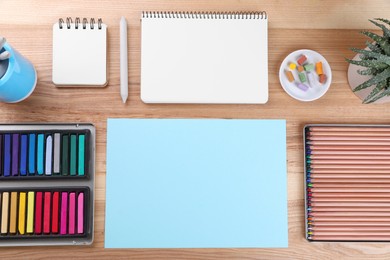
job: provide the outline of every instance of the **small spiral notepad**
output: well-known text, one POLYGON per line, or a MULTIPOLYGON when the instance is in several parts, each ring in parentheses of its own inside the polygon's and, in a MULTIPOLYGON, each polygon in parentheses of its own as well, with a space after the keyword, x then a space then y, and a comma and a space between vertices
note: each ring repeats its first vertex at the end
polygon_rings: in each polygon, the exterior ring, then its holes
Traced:
POLYGON ((260 104, 266 103, 268 99, 268 69, 267 16, 265 12, 235 13, 161 12, 144 12, 142 16, 141 63, 141 99, 147 103, 227 103, 260 104))
POLYGON ((85 18, 82 19, 78 18, 73 19, 69 17, 64 20, 61 19, 53 25, 53 55, 52 82, 58 86, 105 86, 107 83, 107 27, 100 18, 96 20, 93 18, 89 20, 85 18))

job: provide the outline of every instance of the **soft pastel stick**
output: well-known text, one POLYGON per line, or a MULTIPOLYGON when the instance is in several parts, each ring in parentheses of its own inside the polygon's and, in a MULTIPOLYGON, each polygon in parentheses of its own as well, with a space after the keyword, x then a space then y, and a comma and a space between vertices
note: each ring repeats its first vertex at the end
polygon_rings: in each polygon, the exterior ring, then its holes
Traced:
POLYGON ((29 175, 35 175, 36 167, 36 134, 29 134, 29 157, 28 155, 29 161, 28 159, 29 166, 28 164, 29 175))
POLYGON ((78 146, 78 175, 84 176, 85 172, 85 135, 79 135, 78 146))
POLYGON ((67 224, 68 206, 68 193, 66 192, 62 192, 61 197, 61 221, 60 230, 60 234, 67 234, 67 224))
POLYGON ((43 233, 46 234, 50 234, 50 219, 51 201, 51 192, 44 192, 44 199, 43 222, 43 233))
POLYGON ((61 169, 62 175, 69 175, 69 136, 67 135, 63 135, 62 138, 62 152, 61 169))
POLYGON ((71 234, 75 234, 76 226, 75 228, 76 216, 76 196, 75 192, 71 192, 70 194, 69 192, 69 229, 68 233, 71 234))
POLYGON ((295 80, 293 75, 291 71, 286 71, 285 73, 289 82, 293 82, 295 80))
POLYGON ((323 84, 326 82, 327 78, 325 74, 321 74, 320 76, 319 74, 319 81, 322 85, 323 84))
POLYGON ((60 137, 61 139, 60 133, 55 133, 54 136, 54 147, 53 164, 53 170, 54 174, 59 174, 60 172, 60 137))
POLYGON ((26 193, 24 192, 20 192, 19 197, 19 215, 18 226, 18 230, 21 235, 25 234, 26 208, 26 193))
POLYGON ((308 58, 304 55, 302 55, 298 58, 297 62, 299 65, 303 65, 307 59, 308 58))
POLYGON ((6 176, 10 176, 11 174, 11 135, 9 134, 5 134, 4 137, 4 170, 3 168, 4 174, 2 175, 6 176))
POLYGON ((324 74, 323 73, 323 69, 322 62, 317 62, 316 65, 316 71, 318 75, 324 74))
POLYGON ((53 136, 49 135, 46 140, 46 147, 45 164, 45 174, 48 175, 52 175, 52 137, 53 136))
POLYGON ((3 192, 2 197, 2 203, 1 208, 2 212, 1 217, 1 234, 7 234, 8 232, 8 227, 9 203, 9 192, 3 192))
POLYGON ((76 175, 77 171, 76 165, 77 155, 77 136, 72 134, 70 137, 70 175, 76 175))
POLYGON ((38 134, 37 141, 37 171, 38 175, 43 175, 44 171, 44 134, 38 134))
POLYGON ((304 72, 299 72, 301 73, 298 73, 299 78, 302 83, 306 82, 307 81, 306 76, 304 72))
POLYGON ((314 69, 314 64, 310 63, 311 64, 306 64, 303 66, 305 71, 313 71, 314 69))
POLYGON ((27 150, 28 146, 27 144, 28 140, 28 136, 26 134, 22 134, 21 137, 20 162, 20 175, 23 176, 27 175, 27 155, 28 151, 27 150))
POLYGON ((11 192, 10 212, 10 222, 9 231, 11 234, 15 234, 17 231, 17 192, 11 192))
POLYGON ((18 176, 19 168, 19 134, 12 134, 12 176, 18 176))
POLYGON ((78 196, 77 207, 78 210, 77 211, 78 216, 77 221, 77 233, 79 234, 83 234, 84 232, 84 193, 82 192, 80 192, 78 196))
POLYGON ((52 207, 52 217, 51 221, 52 225, 52 233, 56 233, 55 234, 59 232, 59 192, 54 192, 53 195, 53 199, 52 197, 53 202, 52 207))
POLYGON ((35 231, 34 229, 35 234, 41 234, 42 232, 42 220, 43 194, 42 192, 36 192, 36 196, 35 211, 35 231))
POLYGON ((304 91, 307 91, 309 87, 306 85, 302 83, 296 83, 296 86, 300 89, 304 91))
POLYGON ((298 72, 303 72, 304 71, 304 67, 302 66, 298 66, 297 70, 298 68, 298 72))
POLYGON ((290 62, 289 67, 291 70, 295 70, 297 66, 296 65, 295 63, 291 63, 290 62))
POLYGON ((35 198, 35 194, 33 191, 29 191, 27 197, 28 195, 27 204, 27 223, 26 232, 28 233, 32 233, 34 232, 33 228, 34 224, 34 210, 35 198))

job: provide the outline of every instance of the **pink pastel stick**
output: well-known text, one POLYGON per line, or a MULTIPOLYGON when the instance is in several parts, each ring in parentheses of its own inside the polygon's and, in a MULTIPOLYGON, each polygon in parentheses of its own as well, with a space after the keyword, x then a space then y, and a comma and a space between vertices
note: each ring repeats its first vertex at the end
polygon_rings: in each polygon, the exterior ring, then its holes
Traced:
POLYGON ((74 192, 71 192, 69 195, 69 234, 75 234, 75 222, 76 218, 75 214, 76 208, 76 197, 74 192))
POLYGON ((61 209, 61 221, 60 234, 67 234, 67 220, 68 202, 68 193, 66 192, 62 192, 61 209))
POLYGON ((84 232, 84 198, 84 194, 82 191, 78 196, 78 204, 77 202, 78 210, 78 217, 77 224, 78 222, 77 229, 77 233, 79 234, 83 234, 84 232))

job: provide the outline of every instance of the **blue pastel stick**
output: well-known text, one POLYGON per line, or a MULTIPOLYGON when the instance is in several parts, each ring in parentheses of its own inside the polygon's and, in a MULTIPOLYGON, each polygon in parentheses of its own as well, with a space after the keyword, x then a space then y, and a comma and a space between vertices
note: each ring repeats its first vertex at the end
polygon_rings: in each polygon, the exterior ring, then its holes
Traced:
POLYGON ((25 176, 26 176, 27 172, 27 152, 28 154, 27 148, 27 144, 28 140, 27 135, 23 134, 25 135, 21 135, 21 143, 20 160, 20 175, 25 176))
POLYGON ((5 134, 4 137, 4 176, 10 176, 11 174, 11 135, 9 134, 5 134))
POLYGON ((12 176, 18 176, 19 174, 19 168, 18 170, 19 164, 19 134, 13 134, 12 137, 12 176))
POLYGON ((29 175, 35 175, 35 171, 36 151, 36 135, 34 134, 29 134, 29 157, 28 155, 29 160, 29 164, 28 168, 29 172, 29 175))
POLYGON ((38 134, 37 147, 37 171, 38 175, 43 175, 44 171, 44 135, 42 134, 38 134))

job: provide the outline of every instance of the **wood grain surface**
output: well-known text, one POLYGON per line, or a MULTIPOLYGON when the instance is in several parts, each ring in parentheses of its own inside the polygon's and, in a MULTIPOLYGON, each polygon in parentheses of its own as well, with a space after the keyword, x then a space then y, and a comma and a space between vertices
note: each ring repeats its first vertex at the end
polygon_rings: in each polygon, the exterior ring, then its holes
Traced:
POLYGON ((38 84, 34 93, 27 100, 17 104, 0 104, 0 123, 31 122, 91 122, 97 127, 95 241, 91 247, 47 247, 0 248, 1 258, 55 259, 62 258, 109 259, 265 259, 390 259, 390 247, 389 243, 309 243, 304 239, 302 127, 308 123, 390 123, 390 104, 374 105, 365 105, 351 92, 347 80, 347 64, 343 58, 354 56, 349 47, 364 47, 365 37, 357 33, 362 29, 374 29, 366 19, 380 17, 389 18, 390 0, 357 1, 319 0, 271 1, 229 0, 219 1, 195 0, 191 1, 147 0, 143 1, 109 0, 94 1, 68 0, 0 0, 0 35, 6 37, 11 45, 32 61, 38 72, 38 84), (287 119, 288 197, 289 247, 285 249, 137 249, 109 250, 104 249, 105 192, 106 162, 106 119, 119 118, 225 118, 287 119), (220 11, 250 11, 267 10, 269 17, 269 102, 263 105, 146 105, 140 99, 140 14, 142 10, 220 11), (108 56, 109 86, 100 89, 57 88, 51 83, 52 27, 59 17, 78 17, 101 17, 108 26, 108 56), (317 101, 305 103, 294 100, 285 93, 280 85, 278 77, 279 66, 286 55, 295 50, 304 48, 312 49, 321 53, 330 63, 333 73, 333 81, 327 94, 317 101), (129 101, 123 105, 119 94, 119 20, 123 14, 129 21, 129 101))

